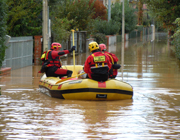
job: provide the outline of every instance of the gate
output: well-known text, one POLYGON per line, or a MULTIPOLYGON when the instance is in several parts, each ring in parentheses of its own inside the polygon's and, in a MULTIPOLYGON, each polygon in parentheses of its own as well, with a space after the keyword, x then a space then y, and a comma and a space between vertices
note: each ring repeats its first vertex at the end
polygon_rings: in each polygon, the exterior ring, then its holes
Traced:
POLYGON ((11 37, 11 38, 7 46, 8 46, 8 49, 6 49, 5 58, 4 63, 3 61, 3 66, 7 67, 11 67, 11 69, 16 69, 32 65, 33 64, 32 59, 33 61, 33 37, 31 36, 27 36, 25 37, 11 37))

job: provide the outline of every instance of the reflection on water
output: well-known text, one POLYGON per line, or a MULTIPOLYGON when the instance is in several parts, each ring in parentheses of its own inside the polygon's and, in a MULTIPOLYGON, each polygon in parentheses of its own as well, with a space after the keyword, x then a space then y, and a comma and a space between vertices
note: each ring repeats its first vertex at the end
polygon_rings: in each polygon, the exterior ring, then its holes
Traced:
MULTIPOLYGON (((0 139, 9 139, 13 140, 26 139, 43 139, 64 140, 107 139, 131 139, 135 140, 146 139, 180 139, 180 122, 179 118, 180 114, 180 85, 180 63, 174 56, 170 45, 168 45, 166 38, 166 34, 157 34, 155 42, 150 42, 149 36, 129 40, 125 45, 123 80, 131 84, 134 90, 134 95, 132 100, 112 101, 86 101, 64 100, 53 98, 39 92, 38 84, 41 74, 37 74, 41 66, 31 66, 20 69, 14 70, 11 72, 11 76, 1 78, 0 85, 1 89, 0 102, 0 139)), ((117 44, 116 46, 109 47, 108 50, 116 54, 119 59, 119 63, 121 63, 121 44, 117 44)), ((89 52, 76 56, 76 64, 84 64, 89 52)), ((66 59, 62 59, 62 64, 73 64, 72 56, 66 59)), ((122 80, 121 75, 121 70, 119 70, 117 79, 122 80)))

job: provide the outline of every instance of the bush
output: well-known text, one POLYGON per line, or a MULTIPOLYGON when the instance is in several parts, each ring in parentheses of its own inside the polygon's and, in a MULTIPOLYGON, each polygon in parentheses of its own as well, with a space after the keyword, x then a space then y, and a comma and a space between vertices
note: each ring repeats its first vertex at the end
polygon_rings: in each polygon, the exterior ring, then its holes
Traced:
POLYGON ((180 59, 180 18, 177 18, 174 23, 175 25, 176 23, 177 27, 173 36, 173 43, 175 46, 175 53, 177 58, 180 59))
POLYGON ((173 40, 173 44, 175 45, 175 52, 176 56, 180 61, 180 34, 176 36, 175 36, 173 40))
POLYGON ((143 25, 136 25, 135 29, 139 30, 137 31, 142 31, 143 29, 143 25))
POLYGON ((109 22, 105 20, 97 19, 96 19, 94 23, 94 32, 101 33, 107 35, 113 35, 118 33, 120 29, 120 23, 115 21, 111 20, 109 22))
POLYGON ((98 44, 104 43, 102 44, 106 44, 107 40, 106 35, 101 33, 97 33, 93 35, 93 39, 94 37, 96 41, 98 44))

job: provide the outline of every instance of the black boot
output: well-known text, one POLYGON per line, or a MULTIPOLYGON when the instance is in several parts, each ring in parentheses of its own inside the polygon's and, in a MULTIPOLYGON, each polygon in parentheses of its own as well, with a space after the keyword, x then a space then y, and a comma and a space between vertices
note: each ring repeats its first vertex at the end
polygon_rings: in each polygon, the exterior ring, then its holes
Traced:
POLYGON ((67 77, 71 77, 73 72, 69 70, 67 72, 67 77))

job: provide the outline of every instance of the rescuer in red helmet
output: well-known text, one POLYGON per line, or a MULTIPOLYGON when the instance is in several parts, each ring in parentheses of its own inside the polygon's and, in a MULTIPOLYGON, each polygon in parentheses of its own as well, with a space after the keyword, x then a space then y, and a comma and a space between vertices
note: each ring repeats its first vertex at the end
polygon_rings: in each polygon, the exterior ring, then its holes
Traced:
POLYGON ((115 54, 107 52, 106 49, 106 45, 104 44, 99 44, 99 46, 102 52, 103 52, 108 55, 110 60, 112 64, 112 70, 111 68, 109 78, 115 78, 117 76, 118 70, 116 69, 120 69, 121 65, 120 67, 120 64, 117 64, 118 60, 118 59, 115 54))
MULTIPOLYGON (((57 51, 61 49, 62 47, 60 43, 57 43, 55 42, 51 44, 51 50, 56 50, 57 51)), ((47 51, 46 51, 44 52, 43 53, 41 57, 42 63, 43 66, 44 62, 48 61, 47 60, 46 57, 47 51)), ((50 50, 49 49, 49 51, 50 51, 50 50)))
POLYGON ((110 70, 112 66, 110 62, 109 58, 106 54, 101 52, 98 44, 96 43, 98 42, 93 42, 89 43, 89 49, 92 54, 86 59, 84 67, 84 71, 88 74, 88 77, 94 80, 99 81, 104 81, 108 80, 109 76, 109 70, 110 70))
POLYGON ((60 78, 64 76, 71 77, 72 73, 72 71, 70 70, 62 69, 61 67, 62 65, 60 61, 60 56, 70 53, 74 50, 75 50, 76 47, 74 45, 70 50, 66 50, 60 51, 60 47, 61 49, 62 47, 60 43, 58 43, 55 42, 51 44, 51 49, 46 52, 43 53, 41 57, 41 59, 44 63, 41 69, 42 74, 44 72, 45 72, 47 77, 60 77, 60 78))

